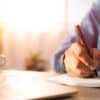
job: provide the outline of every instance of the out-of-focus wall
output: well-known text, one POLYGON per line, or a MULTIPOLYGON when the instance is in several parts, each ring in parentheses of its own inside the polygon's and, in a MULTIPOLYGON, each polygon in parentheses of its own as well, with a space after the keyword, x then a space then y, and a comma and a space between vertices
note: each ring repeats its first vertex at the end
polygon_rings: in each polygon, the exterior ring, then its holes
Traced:
POLYGON ((69 31, 71 34, 74 30, 74 28, 76 24, 80 24, 80 23, 85 16, 91 8, 92 4, 98 0, 69 0, 68 5, 68 19, 69 31))
POLYGON ((6 68, 23 69, 24 69, 23 62, 24 64, 24 58, 31 52, 35 52, 39 50, 40 50, 45 58, 49 60, 47 61, 50 62, 50 58, 52 54, 52 53, 58 46, 63 37, 64 33, 67 29, 66 28, 67 22, 67 18, 66 14, 67 10, 67 5, 66 7, 68 1, 66 0, 7 0, 7 4, 6 2, 5 4, 6 0, 2 0, 4 1, 0 1, 0 23, 1 21, 5 24, 7 28, 7 30, 4 34, 4 39, 3 44, 4 50, 3 52, 7 58, 7 66, 3 66, 6 68), (2 8, 3 10, 3 11, 1 10, 2 8))
MULTIPOLYGON (((53 30, 54 31, 43 32, 37 33, 37 34, 33 32, 26 32, 22 34, 19 32, 14 31, 10 32, 8 32, 4 33, 4 53, 7 58, 7 65, 3 67, 7 69, 9 68, 18 69, 25 69, 24 62, 24 58, 31 52, 36 52, 40 50, 42 53, 43 58, 45 58, 48 63, 48 68, 51 68, 50 63, 52 55, 56 49, 60 46, 65 36, 72 33, 74 31, 74 27, 73 26, 81 21, 81 20, 86 13, 87 9, 88 9, 92 2, 92 0, 63 0, 61 7, 63 7, 60 9, 60 5, 61 0, 57 1, 57 0, 53 0, 55 1, 56 7, 53 5, 55 13, 50 12, 51 15, 46 17, 50 18, 51 22, 49 21, 48 20, 50 19, 46 19, 47 21, 44 23, 50 22, 49 25, 52 21, 53 23, 53 17, 54 17, 55 29, 56 27, 58 31, 57 32, 53 30), (55 23, 55 21, 56 17, 58 18, 55 23), (57 3, 57 2, 59 3, 58 6, 57 6, 56 2, 57 3), (59 9, 57 11, 57 7, 58 7, 59 9), (56 16, 61 16, 59 17, 56 16), (57 24, 57 28, 56 26, 57 24), (78 6, 80 7, 77 7, 78 6), (52 15, 53 14, 55 15, 52 15)), ((34 26, 33 29, 35 28, 34 26)), ((53 8, 52 9, 53 11, 53 8)), ((32 29, 32 26, 31 27, 32 29)), ((48 28, 47 29, 48 31, 48 28)))
POLYGON ((67 30, 65 30, 66 32, 62 31, 63 32, 56 33, 56 35, 52 35, 51 33, 47 32, 41 32, 43 33, 39 34, 37 38, 36 37, 32 37, 32 33, 27 33, 27 34, 23 36, 25 37, 16 38, 16 37, 15 33, 11 32, 12 33, 5 33, 4 36, 4 52, 3 52, 4 54, 7 58, 7 62, 6 66, 3 66, 4 69, 25 69, 24 63, 25 65, 25 59, 30 53, 31 52, 35 52, 33 53, 40 51, 42 53, 42 57, 46 60, 48 64, 48 68, 50 68, 50 64, 52 55, 57 48, 58 48, 62 41, 64 37, 67 32, 67 30))

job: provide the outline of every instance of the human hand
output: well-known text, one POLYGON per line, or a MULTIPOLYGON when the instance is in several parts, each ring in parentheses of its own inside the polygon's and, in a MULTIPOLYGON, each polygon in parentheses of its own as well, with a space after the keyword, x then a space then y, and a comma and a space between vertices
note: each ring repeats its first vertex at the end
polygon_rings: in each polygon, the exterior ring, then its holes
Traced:
POLYGON ((93 58, 90 57, 87 52, 84 46, 78 43, 73 43, 70 48, 65 51, 65 57, 64 61, 65 67, 67 71, 68 74, 75 77, 94 77, 95 74, 94 69, 96 69, 96 66, 100 64, 100 56, 98 56, 98 54, 100 55, 100 54, 99 50, 95 49, 89 48, 93 56, 93 58))
POLYGON ((92 49, 94 62, 95 63, 95 67, 96 67, 100 66, 100 50, 99 50, 95 48, 92 49))

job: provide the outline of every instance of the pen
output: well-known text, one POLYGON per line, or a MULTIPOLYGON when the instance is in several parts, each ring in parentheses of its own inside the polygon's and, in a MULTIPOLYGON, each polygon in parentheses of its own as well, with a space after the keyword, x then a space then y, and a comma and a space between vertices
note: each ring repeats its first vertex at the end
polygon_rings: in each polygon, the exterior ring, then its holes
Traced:
MULTIPOLYGON (((90 51, 84 38, 83 32, 82 31, 80 25, 76 25, 76 31, 79 37, 81 45, 82 44, 83 44, 88 54, 92 59, 93 57, 93 56, 90 51)), ((94 71, 96 76, 97 76, 97 73, 95 69, 94 71)))

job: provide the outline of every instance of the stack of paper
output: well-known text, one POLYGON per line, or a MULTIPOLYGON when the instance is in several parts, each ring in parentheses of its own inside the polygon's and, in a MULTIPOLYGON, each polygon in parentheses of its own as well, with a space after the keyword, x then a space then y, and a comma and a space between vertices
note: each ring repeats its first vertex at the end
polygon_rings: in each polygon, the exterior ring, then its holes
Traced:
POLYGON ((50 79, 49 80, 57 83, 66 85, 75 86, 88 87, 100 87, 100 76, 99 76, 95 78, 82 78, 72 77, 66 74, 62 74, 62 75, 57 76, 50 79))

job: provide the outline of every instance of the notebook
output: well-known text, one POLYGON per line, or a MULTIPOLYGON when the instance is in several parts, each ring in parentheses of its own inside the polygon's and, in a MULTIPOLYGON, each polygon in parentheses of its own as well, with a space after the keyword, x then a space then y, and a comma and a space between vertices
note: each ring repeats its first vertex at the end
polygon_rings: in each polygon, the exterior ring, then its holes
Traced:
POLYGON ((75 86, 86 87, 100 87, 100 71, 98 74, 98 77, 94 78, 82 78, 72 77, 67 74, 63 74, 55 77, 53 77, 50 79, 49 80, 57 83, 71 86, 75 86))

